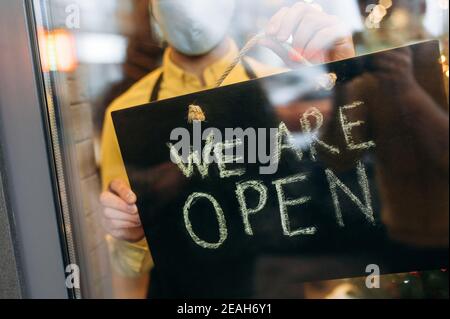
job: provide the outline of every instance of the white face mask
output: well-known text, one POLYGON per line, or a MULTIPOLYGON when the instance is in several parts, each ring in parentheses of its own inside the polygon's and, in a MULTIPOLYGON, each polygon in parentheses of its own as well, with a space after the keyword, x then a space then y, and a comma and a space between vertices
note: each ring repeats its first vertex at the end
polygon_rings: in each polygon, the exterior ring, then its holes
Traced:
POLYGON ((184 54, 191 56, 201 55, 210 51, 214 48, 222 41, 226 34, 229 27, 235 6, 235 0, 152 0, 152 5, 153 14, 165 40, 178 51, 184 54))

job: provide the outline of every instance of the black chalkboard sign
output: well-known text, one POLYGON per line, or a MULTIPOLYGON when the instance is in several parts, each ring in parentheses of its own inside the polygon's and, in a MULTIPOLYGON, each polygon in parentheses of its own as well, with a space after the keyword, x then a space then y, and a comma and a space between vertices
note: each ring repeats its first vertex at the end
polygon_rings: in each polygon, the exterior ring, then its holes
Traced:
MULTIPOLYGON (((423 114, 442 112, 448 108, 439 61, 439 43, 431 41, 323 65, 304 68, 278 75, 187 95, 113 112, 112 116, 123 158, 132 188, 137 194, 139 211, 155 264, 152 276, 151 295, 158 297, 290 297, 287 287, 303 282, 366 275, 366 265, 375 264, 384 273, 443 268, 448 264, 448 227, 432 231, 433 223, 448 223, 448 181, 435 174, 432 155, 421 158, 410 155, 423 144, 405 106, 411 100, 414 107, 431 109, 423 114), (189 106, 193 104, 200 106, 206 119, 202 122, 189 122, 189 106), (440 238, 431 242, 426 235, 423 244, 418 236, 427 232, 421 228, 429 218, 429 230, 440 238), (430 213, 423 215, 420 205, 428 206, 430 213), (424 197, 414 197, 415 190, 424 197), (406 61, 402 66, 394 61, 406 61)), ((432 131, 437 125, 422 118, 432 131)))

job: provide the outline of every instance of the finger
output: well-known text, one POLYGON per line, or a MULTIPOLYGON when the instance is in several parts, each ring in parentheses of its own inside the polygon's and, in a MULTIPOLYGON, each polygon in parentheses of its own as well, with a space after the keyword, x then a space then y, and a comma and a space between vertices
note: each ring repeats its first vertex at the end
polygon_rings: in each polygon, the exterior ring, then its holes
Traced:
POLYGON ((109 234, 113 236, 115 238, 121 240, 125 240, 126 238, 126 231, 122 230, 118 230, 108 229, 109 234))
POLYGON ((129 204, 122 199, 116 195, 110 192, 103 192, 100 196, 100 201, 103 206, 106 207, 122 211, 122 212, 130 214, 137 214, 138 210, 137 206, 134 204, 129 204))
POLYGON ((103 211, 105 217, 109 219, 113 219, 127 221, 131 222, 135 224, 135 226, 140 226, 141 224, 140 218, 138 214, 132 215, 119 210, 114 209, 110 208, 105 208, 103 211))
POLYGON ((137 200, 136 196, 132 191, 128 185, 127 183, 120 179, 115 179, 110 183, 110 187, 111 191, 118 195, 118 196, 124 200, 129 204, 135 204, 136 200, 137 200))
POLYGON ((310 55, 307 60, 313 64, 319 64, 327 62, 327 57, 326 53, 322 51, 318 51, 315 55, 310 55))
POLYGON ((109 232, 113 237, 118 239, 120 240, 124 240, 130 242, 136 242, 144 238, 144 233, 141 226, 136 228, 126 229, 119 229, 117 230, 113 229, 109 230, 109 232))
POLYGON ((320 53, 325 53, 331 49, 336 43, 344 37, 346 33, 343 29, 336 27, 327 27, 315 33, 314 37, 310 40, 305 49, 304 54, 307 59, 312 57, 320 53))
POLYGON ((128 221, 118 220, 106 219, 104 222, 108 230, 126 230, 140 227, 138 226, 134 223, 128 221))
POLYGON ((126 240, 127 238, 127 231, 122 229, 120 230, 112 229, 108 229, 108 232, 115 238, 121 240, 126 240))
POLYGON ((332 16, 326 15, 320 12, 315 13, 311 12, 306 14, 304 18, 299 24, 294 34, 293 41, 293 46, 298 50, 304 51, 308 43, 312 40, 316 33, 325 28, 330 27, 336 23, 336 18, 332 16))
POLYGON ((284 17, 290 9, 288 7, 284 7, 278 11, 270 20, 265 30, 267 35, 272 36, 278 33, 279 30, 284 17))
POLYGON ((311 6, 304 3, 297 3, 289 10, 282 20, 280 28, 276 35, 277 40, 283 42, 287 41, 292 34, 294 33, 302 19, 305 17, 306 13, 311 10, 311 6))

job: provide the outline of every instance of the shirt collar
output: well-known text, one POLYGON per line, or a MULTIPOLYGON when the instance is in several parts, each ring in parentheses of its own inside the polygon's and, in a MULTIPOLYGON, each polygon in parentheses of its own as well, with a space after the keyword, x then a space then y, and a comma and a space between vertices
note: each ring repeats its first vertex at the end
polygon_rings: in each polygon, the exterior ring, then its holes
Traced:
POLYGON ((228 38, 229 44, 227 53, 221 58, 206 68, 203 75, 206 83, 206 87, 202 86, 200 80, 194 74, 187 72, 173 62, 170 56, 171 48, 166 49, 163 59, 163 70, 165 78, 167 78, 166 85, 176 85, 177 87, 181 86, 185 88, 200 89, 212 88, 232 62, 239 54, 238 48, 236 44, 232 39, 228 38))

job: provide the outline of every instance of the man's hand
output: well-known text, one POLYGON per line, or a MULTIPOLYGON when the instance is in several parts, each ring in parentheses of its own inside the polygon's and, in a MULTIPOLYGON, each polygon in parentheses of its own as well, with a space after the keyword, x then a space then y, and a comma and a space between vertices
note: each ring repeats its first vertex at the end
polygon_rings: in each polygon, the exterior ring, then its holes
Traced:
POLYGON ((295 67, 299 61, 280 44, 286 42, 292 36, 293 41, 292 46, 298 53, 312 63, 324 63, 354 57, 355 53, 351 30, 337 17, 325 13, 316 7, 302 2, 300 2, 290 7, 285 7, 278 11, 271 19, 265 31, 268 37, 261 40, 261 44, 271 49, 281 57, 289 67, 295 67))
MULTIPOLYGON (((374 66, 373 74, 379 81, 385 92, 390 92, 392 95, 397 94, 399 99, 400 98, 404 97, 406 92, 413 94, 417 91, 421 91, 422 89, 415 79, 413 54, 410 48, 406 47, 404 48, 400 48, 392 51, 382 52, 375 56, 373 62, 373 68, 374 66)), ((407 106, 409 103, 405 103, 407 106)))
POLYGON ((126 182, 116 179, 111 182, 108 191, 103 192, 100 196, 100 201, 103 207, 103 223, 106 230, 115 238, 131 242, 136 242, 144 238, 144 231, 141 223, 136 204, 136 196, 129 187, 126 182))

